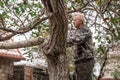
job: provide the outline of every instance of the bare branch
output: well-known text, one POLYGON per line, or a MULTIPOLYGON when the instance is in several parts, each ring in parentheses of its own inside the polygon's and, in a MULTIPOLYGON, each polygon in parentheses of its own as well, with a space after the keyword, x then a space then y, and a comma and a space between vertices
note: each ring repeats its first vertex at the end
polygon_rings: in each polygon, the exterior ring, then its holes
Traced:
POLYGON ((98 80, 99 80, 103 77, 103 73, 102 73, 105 66, 107 62, 108 58, 107 59, 107 54, 106 52, 104 60, 102 66, 101 64, 100 75, 98 76, 98 80))
POLYGON ((80 11, 84 8, 90 3, 88 1, 86 4, 85 3, 83 7, 72 10, 67 11, 67 13, 71 13, 80 11))
POLYGON ((41 45, 44 41, 44 39, 39 37, 38 38, 32 39, 27 40, 19 42, 16 42, 12 43, 14 42, 8 43, 10 42, 6 43, 2 42, 0 44, 0 49, 10 49, 23 48, 32 46, 41 45))
MULTIPOLYGON (((103 15, 102 13, 98 8, 93 5, 89 5, 94 8, 94 9, 97 13, 98 14, 99 14, 104 22, 107 26, 112 27, 109 23, 109 22, 106 21, 104 17, 104 13, 103 15)), ((114 36, 116 37, 116 35, 110 28, 109 30, 113 35, 114 36)))
POLYGON ((11 34, 4 36, 4 37, 0 35, 0 42, 6 40, 8 40, 15 35, 17 35, 12 33, 11 34))
POLYGON ((11 34, 7 35, 3 37, 4 36, 0 36, 0 41, 8 40, 9 39, 15 35, 18 34, 22 34, 27 32, 31 30, 41 23, 43 21, 47 19, 47 17, 45 17, 41 19, 37 19, 33 22, 35 23, 31 26, 25 27, 27 28, 23 28, 20 30, 14 30, 6 28, 1 26, 0 29, 7 32, 11 32, 11 34))
POLYGON ((43 21, 47 19, 47 17, 45 17, 41 19, 36 19, 33 24, 34 25, 23 28, 19 30, 15 30, 6 28, 0 27, 0 29, 8 32, 12 32, 14 34, 22 34, 27 32, 31 30, 41 23, 43 21))
MULTIPOLYGON (((38 18, 34 21, 32 25, 22 28, 18 30, 15 30, 7 28, 0 26, 0 29, 7 32, 11 32, 11 34, 10 35, 6 35, 5 37, 0 36, 0 41, 8 40, 9 39, 15 35, 18 34, 22 34, 27 32, 31 30, 36 27, 38 26, 36 25, 38 25, 43 21, 48 19, 48 17, 45 17, 41 19, 39 18, 38 18)), ((66 12, 68 13, 72 13, 77 11, 81 11, 80 10, 88 5, 88 3, 87 3, 81 8, 79 8, 75 10, 70 10, 66 12)))
POLYGON ((102 10, 102 14, 104 14, 110 4, 112 0, 106 0, 105 4, 104 2, 104 7, 100 10, 102 10))

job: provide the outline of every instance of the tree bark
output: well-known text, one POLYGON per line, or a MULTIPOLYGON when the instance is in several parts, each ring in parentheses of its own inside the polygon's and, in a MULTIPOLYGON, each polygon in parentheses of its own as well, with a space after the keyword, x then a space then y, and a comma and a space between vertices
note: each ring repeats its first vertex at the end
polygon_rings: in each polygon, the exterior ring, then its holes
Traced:
POLYGON ((51 36, 48 44, 47 44, 43 47, 43 51, 47 58, 48 62, 49 78, 49 80, 70 80, 69 77, 69 73, 67 60, 66 51, 66 42, 68 21, 67 20, 66 14, 64 1, 62 0, 43 0, 43 3, 46 8, 47 12, 47 14, 49 18, 51 25, 51 36), (44 2, 45 1, 47 2, 44 2))
POLYGON ((44 41, 44 39, 39 37, 37 38, 31 39, 18 42, 8 42, 10 41, 6 42, 0 42, 0 49, 11 49, 21 48, 25 47, 23 48, 32 46, 41 45, 44 41))

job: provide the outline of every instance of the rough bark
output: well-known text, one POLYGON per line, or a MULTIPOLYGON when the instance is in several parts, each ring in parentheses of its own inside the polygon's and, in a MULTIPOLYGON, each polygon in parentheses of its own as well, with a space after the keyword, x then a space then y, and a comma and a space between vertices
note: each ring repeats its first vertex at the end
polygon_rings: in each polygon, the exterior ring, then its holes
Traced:
POLYGON ((13 49, 27 47, 34 46, 42 44, 44 41, 44 39, 42 38, 37 37, 39 38, 31 39, 27 40, 18 42, 10 42, 12 43, 8 42, 0 42, 0 49, 13 49))
POLYGON ((67 61, 66 52, 66 44, 67 28, 67 23, 68 25, 66 14, 64 2, 63 0, 42 0, 47 2, 43 2, 44 6, 46 7, 47 13, 48 16, 51 24, 51 37, 48 44, 46 44, 43 48, 43 50, 47 58, 48 62, 49 76, 49 80, 70 80, 69 78, 69 74, 67 61))

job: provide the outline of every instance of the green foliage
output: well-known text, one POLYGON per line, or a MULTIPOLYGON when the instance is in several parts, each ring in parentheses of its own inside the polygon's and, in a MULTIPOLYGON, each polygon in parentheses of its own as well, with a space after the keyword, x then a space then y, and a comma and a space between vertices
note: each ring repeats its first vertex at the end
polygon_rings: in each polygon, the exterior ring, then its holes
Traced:
POLYGON ((112 76, 116 79, 120 78, 120 72, 116 69, 115 68, 114 72, 111 73, 112 76))
POLYGON ((0 1, 0 7, 3 7, 3 3, 4 2, 0 1))
MULTIPOLYGON (((102 11, 100 9, 104 6, 106 6, 106 4, 103 4, 108 0, 96 0, 92 2, 92 0, 85 8, 84 5, 90 0, 64 0, 67 6, 68 5, 69 5, 69 9, 66 10, 74 10, 84 7, 78 11, 76 12, 80 12, 85 13, 86 22, 90 25, 92 24, 90 23, 96 23, 91 27, 96 27, 96 33, 94 34, 97 34, 95 38, 97 41, 98 46, 96 50, 96 55, 104 55, 107 53, 109 45, 107 44, 112 45, 114 41, 116 43, 120 41, 120 15, 120 4, 119 4, 120 2, 116 0, 112 0, 112 1, 107 7, 104 14, 99 13, 102 11), (103 20, 106 18, 108 18, 108 20, 103 20), (100 21, 97 21, 97 19, 100 20, 102 20, 100 21), (107 30, 105 29, 106 27, 107 25, 107 30), (88 19, 88 23, 87 21, 88 19), (97 24, 97 28, 96 26, 97 24), (93 8, 94 7, 96 8, 93 8)), ((4 20, 7 28, 15 29, 18 30, 25 26, 26 28, 26 26, 34 24, 34 20, 37 18, 42 18, 46 16, 47 15, 42 15, 43 6, 40 2, 40 0, 27 0, 25 3, 24 0, 3 0, 1 1, 0 2, 0 18, 1 16, 4 20)), ((41 36, 45 37, 49 35, 50 31, 50 25, 48 21, 46 21, 39 24, 39 25, 30 32, 31 37, 36 37, 41 36)), ((71 20, 71 16, 70 19, 68 20, 71 20)), ((76 11, 72 11, 74 12, 76 11)), ((71 24, 71 21, 70 22, 71 24)))
MULTIPOLYGON (((5 27, 11 29, 16 30, 20 30, 22 28, 31 26, 30 27, 36 22, 33 20, 36 20, 36 17, 38 19, 43 17, 45 15, 41 15, 43 9, 43 5, 41 4, 40 0, 39 1, 37 0, 38 1, 34 0, 26 0, 26 2, 23 1, 25 0, 4 0, 0 1, 0 16, 3 20, 4 18, 5 27)), ((41 24, 36 26, 34 29, 27 33, 27 36, 29 33, 30 38, 34 37, 43 36, 44 34, 44 38, 47 34, 48 36, 49 26, 48 22, 42 22, 41 24), (42 33, 43 31, 44 29, 44 33, 42 33)), ((23 54, 26 55, 27 55, 27 57, 31 58, 29 59, 27 60, 32 60, 32 59, 34 56, 33 52, 34 53, 38 53, 34 51, 34 47, 31 48, 26 48, 25 50, 27 51, 23 54)), ((27 38, 29 38, 28 36, 27 38)))
POLYGON ((97 50, 97 53, 101 53, 99 52, 106 54, 108 52, 108 48, 106 47, 104 47, 106 46, 102 44, 100 45, 99 46, 97 50))
POLYGON ((107 0, 97 0, 96 3, 98 6, 102 6, 102 4, 107 0))
POLYGON ((21 24, 23 26, 27 25, 32 22, 33 22, 33 21, 39 13, 42 8, 43 8, 41 3, 38 1, 28 1, 24 2, 23 0, 19 1, 21 0, 3 0, 5 1, 0 1, 0 14, 4 19, 6 26, 7 27, 11 28, 15 28, 15 26, 18 30, 19 29, 21 28, 21 24))

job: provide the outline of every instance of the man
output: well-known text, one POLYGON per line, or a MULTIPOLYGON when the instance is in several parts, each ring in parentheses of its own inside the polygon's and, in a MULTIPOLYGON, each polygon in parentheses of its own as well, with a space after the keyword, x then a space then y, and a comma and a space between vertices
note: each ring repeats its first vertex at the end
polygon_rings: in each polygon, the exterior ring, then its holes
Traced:
POLYGON ((75 13, 73 16, 73 30, 71 30, 68 34, 67 38, 67 42, 68 46, 73 46, 74 54, 75 63, 74 61, 75 67, 75 72, 73 76, 73 80, 92 80, 92 75, 94 64, 94 57, 93 48, 92 35, 91 31, 84 25, 84 15, 80 13, 75 13))

